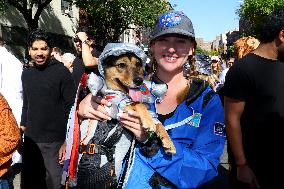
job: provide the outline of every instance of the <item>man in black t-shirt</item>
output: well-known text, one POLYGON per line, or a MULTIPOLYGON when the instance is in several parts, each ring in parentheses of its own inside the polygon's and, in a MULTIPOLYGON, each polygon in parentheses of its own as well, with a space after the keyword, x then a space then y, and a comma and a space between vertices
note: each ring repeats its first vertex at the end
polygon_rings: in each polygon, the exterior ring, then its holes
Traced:
POLYGON ((225 121, 228 140, 233 156, 233 167, 232 171, 236 178, 236 183, 231 183, 232 188, 276 188, 282 185, 282 181, 278 170, 282 170, 283 166, 281 162, 284 156, 277 153, 284 148, 281 139, 283 135, 281 131, 284 124, 284 78, 284 63, 280 61, 284 54, 284 8, 273 11, 264 24, 259 39, 261 43, 258 48, 251 53, 236 62, 227 73, 224 87, 225 121))
POLYGON ((84 73, 88 73, 95 70, 96 67, 98 63, 98 58, 101 52, 97 50, 99 48, 95 45, 94 36, 90 29, 87 27, 79 27, 76 32, 76 35, 74 39, 74 42, 79 55, 76 57, 73 63, 73 70, 72 75, 75 81, 75 84, 77 88, 78 86, 81 78, 83 74, 84 73))

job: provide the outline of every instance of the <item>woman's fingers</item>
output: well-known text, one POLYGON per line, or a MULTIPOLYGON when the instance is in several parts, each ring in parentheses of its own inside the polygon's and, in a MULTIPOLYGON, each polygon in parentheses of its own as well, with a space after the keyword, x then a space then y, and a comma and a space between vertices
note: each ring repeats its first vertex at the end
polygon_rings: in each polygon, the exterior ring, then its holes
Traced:
POLYGON ((105 120, 110 120, 111 118, 108 114, 108 113, 104 107, 104 106, 108 106, 110 104, 107 100, 100 98, 102 97, 93 96, 90 94, 89 94, 80 102, 79 107, 78 115, 84 118, 94 119, 102 121, 105 120))
POLYGON ((111 103, 105 99, 100 96, 93 96, 92 98, 92 102, 93 101, 99 104, 107 106, 111 106, 111 103))
POLYGON ((132 132, 135 136, 138 141, 145 141, 145 140, 147 137, 147 135, 145 131, 144 130, 140 130, 136 128, 138 127, 132 127, 127 124, 123 124, 122 126, 132 132))
POLYGON ((120 121, 123 125, 138 131, 141 131, 142 129, 142 128, 139 123, 136 123, 128 120, 122 119, 120 119, 120 121))
POLYGON ((134 111, 129 111, 126 113, 120 113, 118 114, 119 120, 122 124, 122 126, 131 131, 135 136, 138 141, 144 141, 147 136, 147 134, 143 128, 141 123, 139 115, 134 111))
POLYGON ((127 113, 118 113, 117 117, 118 116, 120 121, 125 121, 130 124, 133 123, 135 123, 139 125, 140 127, 140 119, 139 117, 134 115, 130 115, 127 113))
POLYGON ((108 113, 103 106, 97 104, 95 108, 92 108, 92 107, 87 110, 88 112, 85 114, 88 116, 84 118, 87 118, 94 119, 102 121, 105 120, 110 120, 111 118, 108 113))

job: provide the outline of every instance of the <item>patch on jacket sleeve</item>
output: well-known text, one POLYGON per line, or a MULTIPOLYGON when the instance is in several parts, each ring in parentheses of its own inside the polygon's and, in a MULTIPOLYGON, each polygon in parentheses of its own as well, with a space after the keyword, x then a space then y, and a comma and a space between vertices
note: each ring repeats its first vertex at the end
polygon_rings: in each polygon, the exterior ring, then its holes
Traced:
POLYGON ((217 135, 224 137, 226 137, 225 126, 225 125, 219 122, 216 122, 214 125, 214 134, 217 135))
POLYGON ((188 125, 196 127, 199 127, 200 122, 202 114, 198 113, 194 113, 193 117, 192 118, 188 123, 188 125))

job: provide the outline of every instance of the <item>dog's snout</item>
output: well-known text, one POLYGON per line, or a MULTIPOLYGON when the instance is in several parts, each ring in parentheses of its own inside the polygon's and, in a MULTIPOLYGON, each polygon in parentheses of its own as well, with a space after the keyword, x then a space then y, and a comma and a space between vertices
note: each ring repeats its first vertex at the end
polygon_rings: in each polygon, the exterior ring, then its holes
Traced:
POLYGON ((136 86, 138 86, 142 85, 143 81, 143 78, 140 77, 136 77, 136 79, 135 77, 133 81, 136 86))

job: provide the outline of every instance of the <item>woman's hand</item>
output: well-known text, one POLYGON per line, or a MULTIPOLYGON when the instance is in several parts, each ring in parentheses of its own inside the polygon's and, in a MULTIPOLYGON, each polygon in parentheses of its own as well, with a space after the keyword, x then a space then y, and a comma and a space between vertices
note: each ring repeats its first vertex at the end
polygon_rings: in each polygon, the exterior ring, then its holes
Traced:
POLYGON ((77 36, 81 41, 82 42, 83 42, 88 39, 88 37, 86 33, 84 32, 79 32, 76 34, 77 36))
POLYGON ((94 96, 90 93, 80 102, 78 110, 78 115, 83 118, 95 119, 101 121, 106 120, 110 120, 111 118, 108 113, 105 109, 104 106, 109 106, 111 105, 110 102, 109 102, 101 97, 94 96))
POLYGON ((118 114, 119 120, 122 124, 122 126, 129 130, 135 135, 136 139, 140 142, 142 142, 146 140, 148 135, 147 134, 142 126, 139 115, 138 116, 137 112, 131 110, 125 113, 120 113, 118 114))
POLYGON ((242 182, 247 184, 251 187, 249 188, 260 188, 260 187, 257 181, 256 177, 251 169, 248 165, 243 165, 245 166, 241 166, 237 167, 237 179, 242 182))

